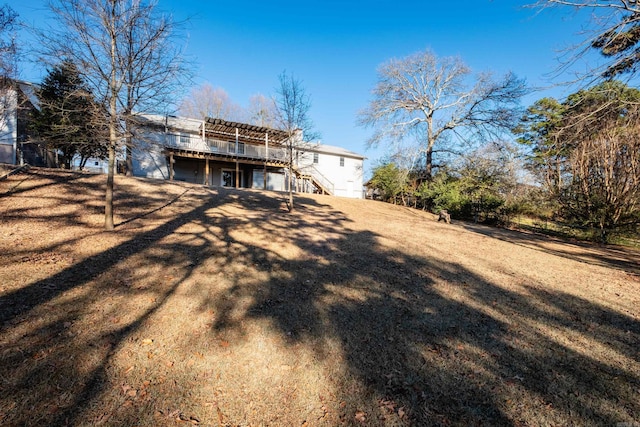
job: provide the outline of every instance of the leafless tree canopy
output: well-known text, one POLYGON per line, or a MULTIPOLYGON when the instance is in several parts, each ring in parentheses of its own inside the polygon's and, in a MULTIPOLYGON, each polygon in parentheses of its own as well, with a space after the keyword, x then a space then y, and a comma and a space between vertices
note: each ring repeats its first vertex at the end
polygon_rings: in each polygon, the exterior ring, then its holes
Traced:
POLYGON ((625 74, 633 75, 637 72, 640 59, 640 2, 633 0, 541 0, 535 5, 542 8, 557 6, 563 6, 570 7, 576 10, 585 10, 590 12, 591 20, 588 28, 584 33, 585 37, 581 44, 575 47, 575 54, 569 57, 564 66, 565 68, 581 59, 590 51, 595 50, 599 51, 606 60, 578 78, 587 79, 589 83, 593 83, 595 77, 611 78, 625 74))
POLYGON ((251 97, 247 113, 249 123, 259 126, 272 127, 276 127, 277 109, 274 99, 265 96, 261 94, 256 94, 251 97))
POLYGON ((12 104, 17 103, 17 94, 10 90, 10 86, 16 77, 17 71, 16 66, 17 48, 13 29, 17 21, 17 15, 10 6, 6 5, 0 6, 0 129, 4 129, 8 119, 7 112, 11 107, 12 104))
POLYGON ((131 136, 128 132, 130 117, 136 110, 153 111, 164 110, 177 91, 177 84, 187 73, 181 55, 174 42, 176 27, 170 17, 159 13, 154 0, 50 0, 49 5, 59 27, 50 29, 40 35, 49 58, 70 60, 77 65, 85 81, 94 93, 96 99, 105 106, 109 124, 109 161, 105 215, 105 227, 113 230, 113 179, 115 167, 115 154, 123 136, 131 143, 131 136))
POLYGON ((313 123, 310 116, 311 102, 310 96, 303 85, 302 81, 296 78, 291 74, 284 72, 278 76, 279 85, 276 88, 276 121, 277 127, 288 133, 287 147, 288 155, 289 183, 289 210, 293 211, 293 159, 294 148, 298 148, 303 142, 302 138, 308 141, 315 140, 318 136, 313 130, 313 123))
POLYGON ((519 116, 519 100, 525 91, 524 83, 512 74, 508 74, 501 80, 497 81, 488 73, 472 76, 471 71, 459 57, 438 58, 430 49, 401 59, 392 59, 378 68, 378 82, 373 90, 373 98, 367 108, 360 112, 358 122, 362 126, 374 128, 374 133, 368 142, 372 147, 387 142, 398 149, 398 143, 414 138, 413 148, 416 155, 425 157, 425 178, 431 178, 433 161, 432 157, 436 147, 450 148, 459 141, 469 142, 490 136, 496 136, 501 132, 514 126, 519 116))
POLYGON ((5 83, 5 79, 10 79, 15 77, 16 71, 16 62, 17 48, 13 31, 14 26, 16 25, 18 16, 12 8, 6 4, 0 6, 0 78, 4 81, 0 83, 5 83))
POLYGON ((190 94, 181 101, 179 108, 179 113, 183 116, 202 119, 207 117, 214 118, 218 118, 231 121, 241 121, 245 118, 241 107, 233 102, 225 90, 219 87, 214 87, 207 83, 202 85, 191 90, 190 94))

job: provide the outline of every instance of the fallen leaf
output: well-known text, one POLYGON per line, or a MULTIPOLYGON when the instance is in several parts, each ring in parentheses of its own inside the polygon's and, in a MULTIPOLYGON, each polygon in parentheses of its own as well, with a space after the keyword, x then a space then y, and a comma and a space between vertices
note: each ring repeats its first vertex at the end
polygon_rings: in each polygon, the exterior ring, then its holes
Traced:
POLYGON ((153 344, 154 340, 152 339, 143 339, 142 341, 142 345, 149 345, 153 344))
POLYGON ((200 422, 198 419, 192 416, 190 416, 188 417, 181 413, 180 412, 178 416, 176 419, 177 421, 188 422, 194 425, 198 425, 200 422))
POLYGON ((355 419, 360 422, 363 423, 366 421, 366 416, 364 412, 362 411, 356 411, 355 415, 355 419))
POLYGON ((223 424, 224 418, 223 414, 220 408, 218 407, 216 407, 218 418, 220 424, 223 424))

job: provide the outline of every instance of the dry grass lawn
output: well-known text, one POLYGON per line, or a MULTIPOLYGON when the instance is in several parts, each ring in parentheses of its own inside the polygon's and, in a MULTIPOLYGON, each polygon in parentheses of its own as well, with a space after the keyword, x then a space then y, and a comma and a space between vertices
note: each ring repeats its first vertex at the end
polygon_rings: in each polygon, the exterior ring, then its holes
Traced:
POLYGON ((640 252, 618 248, 584 245, 464 223, 443 224, 428 213, 370 201, 300 194, 294 214, 286 212, 283 194, 206 188, 201 186, 116 177, 116 232, 102 231, 104 177, 34 168, 0 182, 0 425, 11 426, 35 425, 242 426, 431 425, 586 426, 640 423, 640 252))

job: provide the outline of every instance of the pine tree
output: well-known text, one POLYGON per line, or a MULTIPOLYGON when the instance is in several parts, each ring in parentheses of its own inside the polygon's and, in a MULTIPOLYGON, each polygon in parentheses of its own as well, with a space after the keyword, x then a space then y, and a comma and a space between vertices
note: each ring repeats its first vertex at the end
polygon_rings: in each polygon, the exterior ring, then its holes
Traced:
POLYGON ((48 149, 57 150, 60 156, 60 164, 65 168, 70 168, 73 158, 77 155, 81 156, 80 164, 81 168, 89 157, 105 158, 107 137, 105 116, 84 83, 76 65, 69 61, 64 61, 49 71, 37 93, 40 103, 40 109, 34 113, 33 129, 47 145, 48 149))

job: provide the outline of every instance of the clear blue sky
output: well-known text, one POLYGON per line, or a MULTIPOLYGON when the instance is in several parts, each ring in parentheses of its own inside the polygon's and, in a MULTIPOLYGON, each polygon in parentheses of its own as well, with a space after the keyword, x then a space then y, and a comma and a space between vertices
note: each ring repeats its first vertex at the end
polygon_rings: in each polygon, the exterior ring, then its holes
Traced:
MULTIPOLYGON (((325 144, 340 146, 367 155, 367 171, 384 153, 384 148, 366 150, 365 142, 372 131, 355 126, 356 113, 366 106, 376 81, 376 67, 391 58, 402 57, 430 47, 438 56, 460 56, 475 72, 492 71, 499 75, 512 71, 533 86, 550 86, 548 76, 558 65, 558 52, 580 40, 577 34, 587 22, 584 15, 575 15, 570 9, 538 10, 522 7, 534 1, 492 0, 427 1, 423 0, 371 1, 330 0, 296 1, 237 1, 159 0, 159 8, 173 14, 175 20, 185 20, 186 52, 196 67, 195 85, 207 83, 226 90, 234 102, 247 107, 250 96, 259 93, 271 96, 277 83, 277 77, 284 69, 301 80, 312 98, 311 116, 325 144)), ((22 0, 12 6, 27 23, 40 25, 47 13, 43 0, 22 0)), ((21 78, 38 82, 46 72, 40 64, 23 63, 21 78)), ((561 97, 569 93, 559 87, 532 94, 524 102, 525 106, 544 96, 561 97)))

